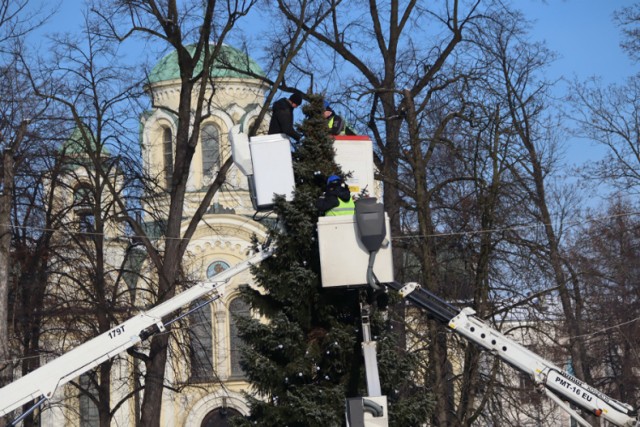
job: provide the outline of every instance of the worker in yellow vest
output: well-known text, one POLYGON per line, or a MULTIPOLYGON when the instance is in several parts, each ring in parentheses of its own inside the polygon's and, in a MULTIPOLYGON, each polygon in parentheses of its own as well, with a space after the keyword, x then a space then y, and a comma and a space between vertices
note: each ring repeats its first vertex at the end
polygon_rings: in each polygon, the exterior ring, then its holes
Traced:
POLYGON ((324 101, 325 110, 323 114, 328 123, 329 131, 330 135, 355 135, 355 133, 347 124, 345 120, 332 109, 329 102, 324 101))
POLYGON ((316 206, 320 212, 326 216, 355 215, 355 205, 348 187, 342 178, 336 175, 331 175, 327 180, 325 192, 320 196, 316 202, 316 206))

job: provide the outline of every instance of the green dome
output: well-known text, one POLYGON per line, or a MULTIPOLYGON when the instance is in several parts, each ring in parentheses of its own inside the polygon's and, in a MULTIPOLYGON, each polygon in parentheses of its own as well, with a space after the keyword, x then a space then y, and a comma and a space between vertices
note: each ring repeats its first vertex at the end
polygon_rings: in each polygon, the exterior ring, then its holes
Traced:
MULTIPOLYGON (((236 70, 247 70, 256 75, 266 76, 260 66, 243 52, 227 45, 222 45, 218 56, 214 61, 210 75, 215 78, 254 78, 243 72, 236 70)), ((149 76, 149 83, 155 83, 163 81, 178 79, 180 78, 180 72, 177 59, 178 55, 176 50, 166 56, 158 62, 152 70, 149 76)), ((193 56, 195 49, 195 45, 191 45, 186 47, 190 55, 193 56)), ((202 59, 196 66, 195 75, 202 69, 202 59)))
MULTIPOLYGON (((75 127, 72 132, 69 138, 64 142, 60 148, 60 152, 73 156, 87 156, 87 145, 82 134, 80 127, 75 127)), ((97 143, 94 135, 90 128, 84 125, 81 125, 90 140, 89 144, 91 144, 93 150, 97 150, 97 143)), ((101 146, 101 155, 105 155, 107 156, 110 154, 108 150, 105 146, 101 146)))

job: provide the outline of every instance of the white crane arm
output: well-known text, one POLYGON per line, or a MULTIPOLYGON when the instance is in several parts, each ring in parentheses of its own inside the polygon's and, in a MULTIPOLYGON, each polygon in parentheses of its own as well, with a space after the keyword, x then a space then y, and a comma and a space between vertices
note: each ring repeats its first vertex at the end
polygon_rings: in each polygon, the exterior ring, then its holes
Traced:
POLYGON ((477 317, 474 310, 470 308, 458 309, 413 282, 405 285, 394 282, 386 285, 400 292, 402 296, 427 312, 431 317, 446 324, 454 331, 484 349, 491 352, 505 362, 518 370, 531 376, 533 380, 550 398, 575 419, 586 427, 590 425, 562 400, 568 401, 592 414, 602 418, 619 427, 640 427, 637 409, 627 404, 618 401, 608 396, 561 369, 551 362, 540 356, 496 330, 477 317))
POLYGON ((212 280, 200 282, 160 304, 133 317, 53 360, 41 367, 0 389, 0 416, 5 415, 21 406, 34 400, 41 402, 52 397, 56 389, 100 364, 133 347, 154 333, 165 329, 163 318, 203 296, 215 292, 218 299, 224 287, 231 278, 272 255, 274 249, 266 248, 240 263, 216 275, 212 280))
POLYGON ((475 312, 469 308, 465 308, 457 316, 450 320, 449 327, 473 342, 481 346, 520 371, 530 375, 535 383, 595 415, 607 420, 617 426, 626 427, 632 427, 637 425, 637 414, 632 406, 618 401, 608 396, 571 375, 555 365, 494 329, 478 318, 474 316, 475 312))

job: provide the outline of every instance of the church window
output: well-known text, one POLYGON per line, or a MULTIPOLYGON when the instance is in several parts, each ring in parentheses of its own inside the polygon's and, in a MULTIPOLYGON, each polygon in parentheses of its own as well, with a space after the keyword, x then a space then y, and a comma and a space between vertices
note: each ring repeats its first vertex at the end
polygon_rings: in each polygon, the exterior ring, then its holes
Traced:
POLYGON ((79 407, 80 425, 84 427, 96 427, 100 425, 98 408, 94 400, 96 399, 98 394, 96 385, 93 378, 88 374, 83 374, 79 380, 81 390, 79 396, 79 407))
POLYGON ((244 377, 244 373, 240 365, 242 341, 238 333, 237 319, 240 317, 248 317, 250 314, 250 309, 248 304, 240 298, 234 298, 229 305, 229 319, 230 365, 230 373, 232 377, 244 377))
MULTIPOLYGON (((212 334, 211 311, 211 306, 208 304, 195 310, 189 317, 190 321, 189 334, 189 353, 191 365, 190 378, 190 382, 205 382, 213 380, 213 345, 212 334)), ((203 301, 197 301, 192 304, 192 308, 197 307, 203 301)))
POLYGON ((171 129, 168 127, 163 127, 163 146, 164 166, 165 184, 167 189, 171 189, 173 170, 173 137, 171 129))
POLYGON ((92 189, 88 184, 82 184, 75 188, 73 196, 74 200, 74 209, 78 224, 79 231, 84 232, 95 232, 95 222, 94 209, 95 201, 92 189))
POLYGON ((212 176, 215 169, 219 167, 220 152, 219 149, 219 132, 217 127, 210 124, 208 124, 202 127, 201 137, 202 161, 203 175, 208 176, 212 176))
POLYGON ((217 408, 207 414, 201 424, 201 427, 226 427, 230 426, 230 418, 233 417, 243 416, 240 412, 232 408, 220 407, 222 408, 217 408))
POLYGON ((229 268, 230 266, 229 264, 223 261, 213 261, 207 268, 206 275, 207 278, 211 278, 215 276, 217 274, 229 268))
MULTIPOLYGON (((211 381, 214 375, 213 364, 213 347, 211 306, 208 304, 194 311, 190 316, 189 339, 189 352, 191 364, 191 369, 190 382, 204 382, 211 381)), ((205 277, 210 278, 223 271, 229 268, 229 264, 220 260, 211 263, 207 268, 205 277)), ((204 301, 201 300, 193 303, 192 308, 196 307, 204 301)))

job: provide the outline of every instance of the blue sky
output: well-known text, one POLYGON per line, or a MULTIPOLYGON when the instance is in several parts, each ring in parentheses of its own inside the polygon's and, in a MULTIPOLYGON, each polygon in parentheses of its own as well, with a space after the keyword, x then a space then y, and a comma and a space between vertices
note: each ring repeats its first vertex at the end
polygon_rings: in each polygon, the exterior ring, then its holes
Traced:
MULTIPOLYGON (((531 34, 531 41, 545 41, 550 49, 558 53, 558 59, 549 67, 548 76, 552 81, 563 77, 570 80, 576 78, 583 80, 593 76, 600 76, 604 83, 620 83, 637 71, 639 65, 630 61, 619 45, 621 38, 620 31, 612 22, 612 13, 617 9, 635 2, 631 0, 514 0, 514 4, 523 11, 528 18, 534 21, 531 34)), ((83 0, 60 0, 60 10, 42 31, 70 31, 81 26, 82 17, 80 13, 83 4, 83 0)), ((577 164, 598 158, 603 154, 600 149, 587 141, 572 139, 567 142, 567 164, 577 164)), ((557 86, 557 94, 561 95, 566 86, 562 83, 557 86)), ((47 0, 35 0, 35 4, 48 5, 47 0)), ((155 58, 149 58, 153 63, 155 58)))
MULTIPOLYGON (((518 6, 533 23, 530 39, 543 42, 558 55, 547 71, 548 80, 565 79, 558 82, 555 92, 558 97, 566 94, 567 82, 576 80, 583 81, 592 77, 599 77, 603 84, 620 84, 638 71, 639 65, 631 61, 620 46, 622 38, 620 29, 613 23, 613 11, 638 2, 630 0, 515 0, 518 6)), ((563 168, 559 173, 573 176, 575 167, 601 159, 605 153, 604 147, 588 140, 569 136, 564 142, 563 168)), ((599 191, 592 187, 586 192, 604 195, 610 190, 603 186, 599 191)), ((600 202, 592 196, 590 205, 596 207, 600 202)), ((570 182, 588 185, 579 179, 571 179, 570 182)), ((567 126, 572 126, 568 121, 567 126)))
MULTIPOLYGON (((550 71, 553 77, 563 76, 570 77, 575 74, 582 79, 595 74, 601 76, 607 81, 614 82, 629 75, 639 67, 629 61, 619 46, 621 32, 616 28, 611 19, 613 11, 621 7, 635 3, 631 0, 514 0, 513 4, 525 12, 526 16, 535 21, 531 36, 533 40, 545 40, 550 48, 560 55, 558 61, 552 67, 550 71)), ((60 9, 43 31, 71 31, 81 25, 82 0, 60 0, 60 9)), ((33 5, 47 7, 51 2, 44 0, 34 0, 33 5)))
POLYGON ((532 39, 545 41, 550 48, 558 53, 559 57, 550 70, 550 78, 563 76, 570 78, 574 75, 582 79, 596 75, 602 77, 606 83, 616 83, 631 75, 638 69, 638 65, 631 62, 619 46, 621 35, 620 30, 613 24, 612 15, 615 10, 632 4, 636 1, 626 0, 519 0, 515 3, 534 21, 532 39))
MULTIPOLYGON (((617 82, 634 73, 638 65, 631 62, 619 47, 620 32, 612 22, 612 12, 623 6, 633 4, 633 0, 514 0, 514 4, 522 10, 534 22, 531 36, 532 40, 545 41, 551 49, 559 54, 558 61, 549 69, 550 77, 564 76, 570 78, 574 75, 582 79, 595 75, 600 76, 608 83, 617 82)), ((80 13, 83 4, 83 0, 60 0, 60 8, 42 32, 51 31, 70 31, 81 26, 82 17, 80 13)), ((45 0, 35 0, 34 5, 47 7, 50 3, 45 0)))

